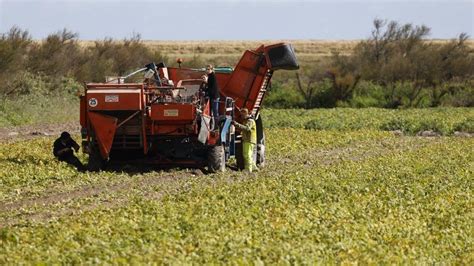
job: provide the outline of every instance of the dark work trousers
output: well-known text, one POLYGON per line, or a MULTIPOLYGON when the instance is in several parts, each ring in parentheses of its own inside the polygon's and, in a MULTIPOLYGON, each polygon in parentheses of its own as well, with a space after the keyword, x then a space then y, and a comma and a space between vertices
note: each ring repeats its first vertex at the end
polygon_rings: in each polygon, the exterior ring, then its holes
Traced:
POLYGON ((219 115, 219 103, 220 97, 216 97, 218 98, 212 99, 210 100, 211 104, 211 112, 212 114, 216 119, 219 115))
POLYGON ((85 171, 86 168, 85 167, 77 157, 73 155, 71 155, 64 158, 62 157, 58 158, 59 160, 67 163, 76 167, 78 171, 85 171))

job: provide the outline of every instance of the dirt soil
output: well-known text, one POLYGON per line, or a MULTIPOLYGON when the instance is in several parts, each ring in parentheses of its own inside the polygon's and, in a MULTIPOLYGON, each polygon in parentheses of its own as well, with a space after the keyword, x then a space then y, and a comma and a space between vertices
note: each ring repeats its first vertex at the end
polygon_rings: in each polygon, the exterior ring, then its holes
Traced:
POLYGON ((72 135, 80 133, 80 126, 78 122, 66 122, 68 123, 56 124, 30 125, 21 126, 13 127, 0 128, 0 141, 15 141, 29 139, 37 137, 46 136, 59 136, 62 131, 68 131, 72 135))

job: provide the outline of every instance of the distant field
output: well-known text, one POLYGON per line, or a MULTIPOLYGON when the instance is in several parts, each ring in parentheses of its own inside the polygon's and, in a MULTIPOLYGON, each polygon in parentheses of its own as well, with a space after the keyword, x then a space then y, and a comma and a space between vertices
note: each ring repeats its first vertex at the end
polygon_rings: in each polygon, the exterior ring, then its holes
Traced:
MULTIPOLYGON (((173 62, 178 58, 189 59, 198 56, 206 61, 218 62, 229 65, 234 65, 241 56, 243 51, 249 49, 255 49, 262 44, 271 44, 281 42, 287 42, 292 43, 297 53, 301 63, 308 62, 313 62, 318 60, 323 57, 330 56, 332 52, 338 52, 342 54, 349 54, 351 50, 359 41, 324 41, 302 40, 270 40, 248 41, 166 41, 144 40, 145 44, 154 50, 159 52, 173 62)), ((95 41, 80 41, 84 47, 92 46, 95 41)))
MULTIPOLYGON (((352 50, 360 40, 268 40, 246 41, 170 41, 144 40, 145 44, 158 51, 163 55, 167 56, 171 61, 179 57, 184 59, 199 56, 205 60, 210 60, 228 63, 230 65, 235 64, 242 54, 243 50, 256 48, 262 44, 269 44, 281 42, 287 42, 292 43, 298 56, 299 61, 304 64, 314 62, 331 55, 334 51, 343 54, 350 54, 352 50)), ((85 47, 93 45, 95 41, 81 41, 81 44, 85 47)), ((431 42, 440 43, 446 42, 449 40, 431 40, 431 42)), ((474 40, 468 40, 469 46, 474 49, 474 40)))

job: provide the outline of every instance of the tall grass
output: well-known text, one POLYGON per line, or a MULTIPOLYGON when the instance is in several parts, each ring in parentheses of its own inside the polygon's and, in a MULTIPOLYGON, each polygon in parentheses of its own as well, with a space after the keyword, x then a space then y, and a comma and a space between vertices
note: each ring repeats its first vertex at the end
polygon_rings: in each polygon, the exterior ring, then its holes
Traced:
POLYGON ((59 96, 45 97, 22 96, 14 100, 4 100, 0 101, 0 127, 7 127, 25 125, 57 124, 77 121, 75 122, 79 123, 79 101, 70 95, 57 95, 59 96))

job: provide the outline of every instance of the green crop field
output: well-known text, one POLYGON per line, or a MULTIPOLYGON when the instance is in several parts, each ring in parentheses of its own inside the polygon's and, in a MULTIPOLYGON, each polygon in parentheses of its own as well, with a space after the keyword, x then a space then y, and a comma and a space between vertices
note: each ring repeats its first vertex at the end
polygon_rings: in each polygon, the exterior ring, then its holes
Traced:
POLYGON ((262 264, 337 264, 341 263, 382 264, 455 264, 472 265, 474 261, 474 213, 473 188, 474 166, 474 139, 455 135, 455 131, 472 132, 473 109, 445 108, 416 110, 344 109, 316 110, 265 110, 266 123, 267 165, 259 173, 247 174, 229 169, 224 173, 206 175, 196 170, 184 169, 138 171, 131 165, 118 170, 95 173, 79 173, 65 164, 54 160, 51 153, 52 137, 40 137, 27 140, 12 140, 0 142, 0 264, 138 264, 145 263, 188 264, 262 264), (416 137, 417 130, 433 130, 441 134, 436 137, 416 137), (390 130, 400 130, 403 134, 395 134, 390 130))

